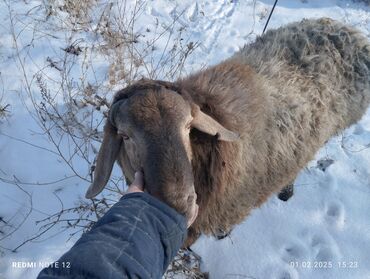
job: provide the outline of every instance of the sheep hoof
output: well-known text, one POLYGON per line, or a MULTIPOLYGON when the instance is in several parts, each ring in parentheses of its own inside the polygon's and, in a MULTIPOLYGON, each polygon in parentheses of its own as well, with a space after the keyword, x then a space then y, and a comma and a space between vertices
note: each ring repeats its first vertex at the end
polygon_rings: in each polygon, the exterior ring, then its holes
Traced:
POLYGON ((216 236, 217 240, 221 240, 227 237, 231 234, 231 230, 226 231, 222 230, 218 230, 215 235, 215 238, 216 236))
POLYGON ((283 201, 287 201, 288 200, 293 196, 294 190, 294 184, 291 184, 282 189, 280 193, 278 194, 278 198, 283 201))

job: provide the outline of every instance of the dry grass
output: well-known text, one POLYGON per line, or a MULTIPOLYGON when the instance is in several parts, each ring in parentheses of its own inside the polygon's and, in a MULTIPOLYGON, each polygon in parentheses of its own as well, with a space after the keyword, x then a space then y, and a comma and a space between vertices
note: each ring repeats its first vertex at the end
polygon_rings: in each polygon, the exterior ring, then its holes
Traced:
MULTIPOLYGON (((86 188, 92 180, 97 150, 101 140, 103 124, 114 92, 119 88, 128 85, 144 76, 149 78, 174 79, 183 74, 187 58, 197 47, 199 43, 183 40, 187 28, 178 22, 181 13, 174 17, 172 23, 166 25, 159 21, 155 23, 154 28, 141 31, 137 30, 136 25, 138 19, 145 9, 146 1, 142 0, 105 1, 89 0, 76 1, 68 0, 44 0, 41 5, 33 8, 23 15, 18 14, 11 8, 12 0, 3 0, 7 3, 12 29, 12 34, 15 51, 15 58, 21 72, 24 91, 23 102, 31 117, 36 121, 50 145, 50 153, 66 165, 66 177, 77 177, 86 188), (32 63, 34 58, 29 56, 28 48, 39 40, 49 40, 49 45, 54 48, 54 55, 44 57, 45 64, 40 66, 35 74, 26 69, 32 63), (20 41, 20 37, 19 25, 26 29, 33 28, 29 45, 20 41), (165 41, 165 48, 159 51, 156 46, 159 40, 165 41), (107 71, 102 74, 101 66, 107 71), (82 161, 86 168, 80 168, 82 161)), ((52 228, 57 225, 70 232, 71 236, 89 229, 122 195, 122 177, 112 177, 103 196, 89 201, 78 200, 73 208, 65 208, 58 194, 62 188, 54 193, 60 205, 61 209, 45 219, 37 221, 40 232, 11 249, 16 251, 28 243, 47 235, 52 228)), ((171 278, 177 274, 182 274, 192 278, 205 278, 199 270, 199 259, 194 258, 189 262, 189 253, 182 252, 177 257, 164 277, 171 278)), ((0 100, 0 119, 8 115, 10 106, 0 100)), ((3 181, 20 187, 31 183, 14 179, 3 181)))
POLYGON ((0 121, 6 119, 10 114, 10 105, 8 104, 1 104, 1 99, 0 101, 0 121))
POLYGON ((4 99, 4 88, 3 79, 0 71, 0 89, 1 87, 0 96, 0 121, 1 121, 8 118, 10 114, 10 104, 6 103, 6 102, 4 99))
POLYGON ((46 19, 52 16, 59 16, 59 13, 62 12, 66 13, 68 16, 68 20, 65 22, 73 25, 78 25, 82 26, 84 25, 88 25, 91 18, 91 12, 96 4, 97 5, 99 1, 95 0, 81 0, 77 1, 69 0, 48 0, 44 2, 44 6, 46 10, 46 19))
POLYGON ((192 251, 185 249, 181 249, 170 265, 163 277, 165 279, 185 278, 200 279, 208 279, 208 273, 204 273, 200 271, 200 266, 201 258, 197 254, 192 251))
MULTIPOLYGON (((56 140, 64 137, 73 143, 72 148, 68 155, 61 154, 62 158, 76 175, 87 182, 91 181, 92 171, 86 174, 76 172, 71 163, 75 156, 86 161, 90 170, 94 170, 94 162, 96 154, 95 141, 100 141, 102 126, 114 91, 143 77, 172 79, 182 75, 186 60, 199 44, 192 42, 183 43, 182 37, 185 27, 179 28, 178 17, 175 17, 170 25, 166 26, 157 21, 153 32, 147 29, 144 34, 136 30, 136 24, 146 5, 146 1, 117 1, 104 4, 93 0, 76 1, 64 0, 48 0, 44 7, 45 18, 52 30, 61 30, 68 34, 67 46, 63 48, 63 56, 47 57, 47 71, 41 69, 37 75, 35 84, 39 90, 42 101, 36 101, 38 98, 29 90, 39 124, 59 152, 62 141, 56 140), (96 72, 96 56, 107 61, 108 67, 105 78, 100 78, 96 72), (160 58, 155 58, 156 44, 159 39, 166 39, 166 48, 161 51, 160 58), (50 68, 60 74, 57 83, 49 77, 48 72, 50 68), (76 77, 73 73, 77 70, 81 75, 76 77), (87 43, 86 37, 95 38, 87 43), (64 104, 60 106, 61 96, 64 104), (91 81, 91 76, 97 78, 91 81)), ((110 184, 112 192, 120 193, 117 180, 110 184)))

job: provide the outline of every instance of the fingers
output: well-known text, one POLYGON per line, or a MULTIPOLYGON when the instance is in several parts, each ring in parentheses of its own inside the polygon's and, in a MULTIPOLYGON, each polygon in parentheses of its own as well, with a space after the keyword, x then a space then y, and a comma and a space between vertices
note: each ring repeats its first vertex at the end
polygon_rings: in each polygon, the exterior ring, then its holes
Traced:
POLYGON ((187 226, 188 228, 193 224, 196 219, 198 215, 199 209, 199 207, 195 202, 192 208, 190 213, 190 217, 188 219, 187 226))
MULTIPOLYGON (((128 188, 127 192, 125 194, 133 193, 138 192, 143 192, 144 190, 144 176, 142 172, 140 171, 136 171, 138 172, 135 172, 134 180, 128 188)), ((187 226, 188 228, 193 224, 197 217, 199 209, 199 206, 195 203, 193 203, 192 207, 188 216, 187 226)))
POLYGON ((136 173, 135 171, 135 175, 134 180, 131 185, 132 186, 134 186, 138 188, 142 191, 144 190, 144 177, 142 172, 141 171, 137 171, 136 173))
POLYGON ((143 192, 144 188, 144 177, 142 172, 140 171, 136 171, 135 174, 134 180, 130 186, 129 186, 127 191, 126 194, 129 193, 139 192, 143 192))

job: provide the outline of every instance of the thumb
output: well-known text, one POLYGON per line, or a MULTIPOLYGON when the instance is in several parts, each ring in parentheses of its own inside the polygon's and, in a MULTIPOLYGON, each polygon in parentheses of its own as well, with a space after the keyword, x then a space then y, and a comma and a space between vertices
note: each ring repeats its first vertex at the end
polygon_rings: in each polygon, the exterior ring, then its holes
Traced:
POLYGON ((129 187, 127 193, 138 192, 142 192, 144 189, 144 180, 143 173, 140 171, 136 171, 135 174, 134 180, 129 187))

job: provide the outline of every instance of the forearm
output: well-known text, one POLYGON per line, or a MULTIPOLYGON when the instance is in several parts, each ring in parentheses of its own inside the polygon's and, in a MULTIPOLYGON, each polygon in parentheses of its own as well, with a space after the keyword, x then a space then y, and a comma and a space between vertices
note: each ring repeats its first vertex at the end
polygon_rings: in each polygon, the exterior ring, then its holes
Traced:
POLYGON ((146 193, 133 193, 125 196, 106 213, 88 233, 84 234, 66 254, 61 257, 60 262, 70 262, 70 268, 44 269, 39 275, 38 279, 55 278, 77 278, 160 278, 181 246, 186 236, 186 218, 179 214, 173 209, 146 193))

